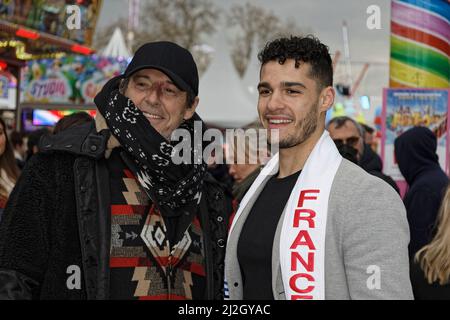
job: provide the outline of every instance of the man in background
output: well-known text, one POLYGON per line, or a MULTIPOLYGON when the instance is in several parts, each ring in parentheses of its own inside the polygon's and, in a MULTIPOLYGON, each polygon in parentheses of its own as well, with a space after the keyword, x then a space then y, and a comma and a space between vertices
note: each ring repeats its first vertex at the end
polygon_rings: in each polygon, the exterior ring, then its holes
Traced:
POLYGON ((329 132, 339 151, 343 157, 357 164, 370 174, 380 178, 390 185, 399 194, 400 192, 398 186, 392 178, 382 172, 382 161, 378 154, 375 153, 369 145, 365 144, 364 139, 364 130, 361 125, 351 118, 346 116, 342 116, 331 119, 327 125, 327 129, 329 132))

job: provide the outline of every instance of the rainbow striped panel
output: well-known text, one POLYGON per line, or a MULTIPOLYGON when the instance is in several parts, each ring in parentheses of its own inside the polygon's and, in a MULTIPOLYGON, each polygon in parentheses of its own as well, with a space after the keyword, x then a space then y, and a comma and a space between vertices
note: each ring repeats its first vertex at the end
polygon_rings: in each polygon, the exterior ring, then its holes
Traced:
POLYGON ((450 88, 450 2, 446 0, 392 0, 391 13, 391 44, 390 67, 390 87, 423 88, 450 88))

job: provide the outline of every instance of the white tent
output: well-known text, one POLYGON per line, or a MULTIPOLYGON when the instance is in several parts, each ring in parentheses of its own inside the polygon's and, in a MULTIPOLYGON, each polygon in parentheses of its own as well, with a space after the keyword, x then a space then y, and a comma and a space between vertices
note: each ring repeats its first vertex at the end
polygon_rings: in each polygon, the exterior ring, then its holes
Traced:
POLYGON ((245 88, 245 91, 248 96, 250 101, 255 105, 257 105, 258 97, 258 93, 257 86, 259 82, 260 65, 261 65, 257 57, 259 51, 256 38, 252 45, 252 52, 250 60, 244 74, 242 81, 245 88))
POLYGON ((236 71, 231 59, 229 48, 223 35, 220 35, 216 40, 216 44, 212 46, 215 50, 214 57, 209 67, 200 79, 199 94, 200 101, 197 111, 204 121, 212 125, 224 128, 235 128, 242 127, 252 122, 258 118, 256 104, 251 102, 247 95, 243 84, 236 71))
POLYGON ((131 55, 126 45, 123 34, 120 28, 116 27, 112 36, 107 46, 101 51, 101 55, 109 57, 122 57, 127 58, 131 57, 131 55))

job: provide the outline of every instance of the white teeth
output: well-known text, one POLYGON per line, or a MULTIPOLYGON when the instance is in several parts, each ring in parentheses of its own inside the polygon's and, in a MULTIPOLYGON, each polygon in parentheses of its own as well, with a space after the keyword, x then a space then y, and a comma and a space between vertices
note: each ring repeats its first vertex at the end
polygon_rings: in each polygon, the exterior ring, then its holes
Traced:
POLYGON ((147 118, 154 119, 161 119, 163 118, 157 115, 152 114, 144 112, 144 113, 147 118))
POLYGON ((281 124, 290 123, 293 121, 291 120, 286 120, 276 119, 272 119, 268 121, 273 124, 281 124))

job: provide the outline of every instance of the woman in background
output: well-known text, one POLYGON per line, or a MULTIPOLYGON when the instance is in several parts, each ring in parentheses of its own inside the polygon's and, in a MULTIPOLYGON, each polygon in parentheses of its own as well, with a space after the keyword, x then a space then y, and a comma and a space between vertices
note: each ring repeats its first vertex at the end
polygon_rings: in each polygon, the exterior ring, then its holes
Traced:
POLYGON ((19 169, 16 163, 12 147, 9 141, 6 131, 6 126, 4 121, 0 117, 0 220, 7 201, 12 190, 19 176, 19 169))
POLYGON ((437 223, 437 231, 432 241, 417 252, 413 263, 411 267, 411 278, 415 299, 420 300, 430 299, 433 300, 450 300, 450 208, 450 184, 447 188, 441 205, 437 223))

